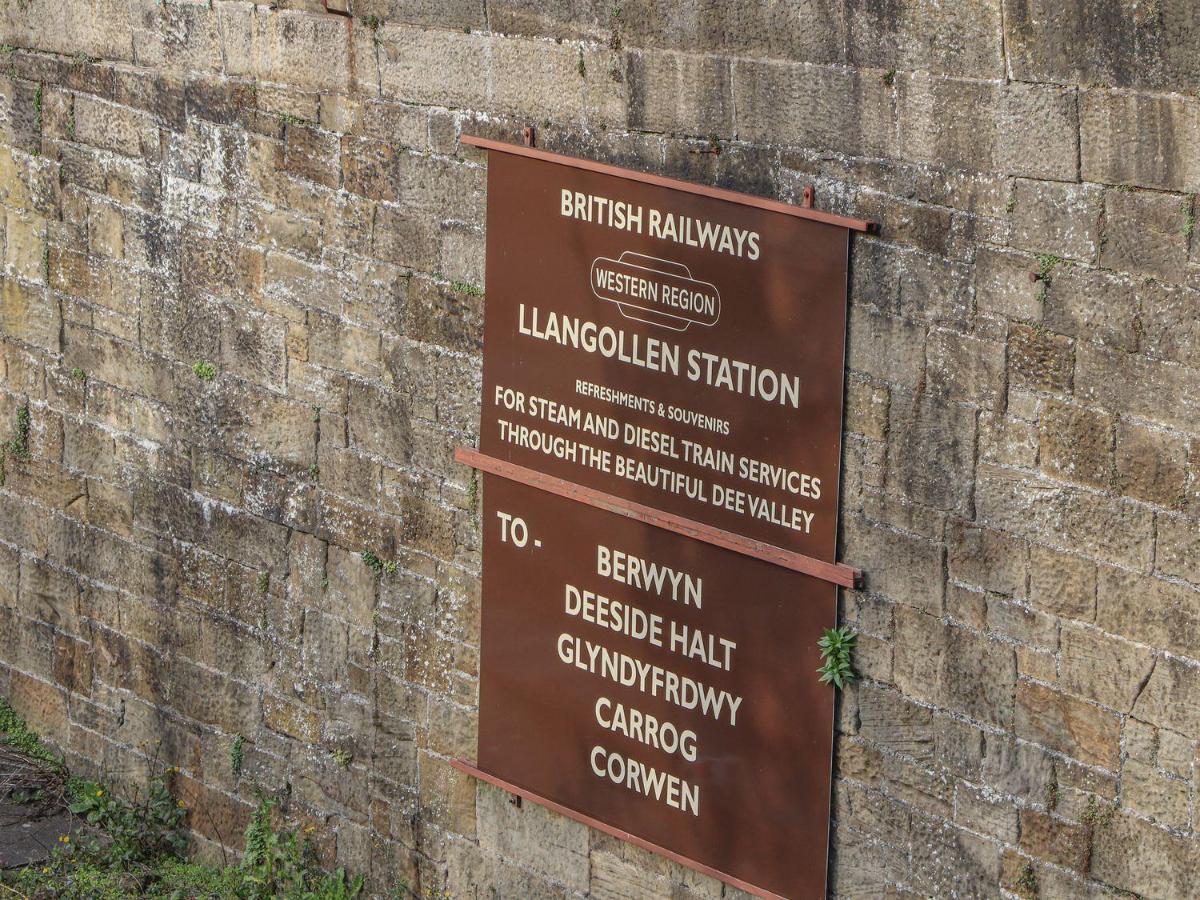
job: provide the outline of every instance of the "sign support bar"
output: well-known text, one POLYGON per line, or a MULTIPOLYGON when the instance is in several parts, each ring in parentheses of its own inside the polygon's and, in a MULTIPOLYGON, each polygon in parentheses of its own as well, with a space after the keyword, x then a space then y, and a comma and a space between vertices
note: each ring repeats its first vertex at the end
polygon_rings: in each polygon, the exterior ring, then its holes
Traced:
POLYGON ((486 455, 472 448, 457 447, 454 454, 455 460, 478 470, 514 481, 575 501, 642 522, 848 588, 862 588, 863 571, 841 563, 831 563, 778 547, 574 483, 486 455))
POLYGON ((787 900, 782 896, 756 886, 646 840, 515 785, 486 772, 469 762, 461 759, 450 759, 450 766, 472 777, 490 784, 518 797, 525 799, 624 841, 635 845, 759 897, 769 900, 787 900))
POLYGON ((519 145, 463 133, 460 137, 460 143, 490 150, 539 159, 565 166, 616 176, 625 180, 638 181, 683 192, 695 194, 796 217, 814 220, 865 233, 878 234, 879 224, 871 220, 859 219, 813 209, 809 203, 801 207, 753 195, 626 169, 607 164, 549 152, 535 147, 531 142, 526 145, 519 145))

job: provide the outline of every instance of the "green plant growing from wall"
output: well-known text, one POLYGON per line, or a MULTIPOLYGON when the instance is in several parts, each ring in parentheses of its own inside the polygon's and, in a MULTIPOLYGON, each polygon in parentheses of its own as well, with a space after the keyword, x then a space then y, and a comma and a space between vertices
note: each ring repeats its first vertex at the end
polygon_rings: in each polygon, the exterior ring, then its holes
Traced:
POLYGON ((329 875, 322 873, 316 868, 311 847, 307 840, 302 840, 295 829, 276 829, 272 823, 272 811, 276 801, 263 796, 245 832, 245 851, 241 867, 243 884, 236 896, 250 900, 267 900, 278 897, 317 898, 324 900, 351 900, 361 895, 363 888, 363 877, 348 878, 343 868, 329 875))
POLYGON ((0 444, 0 487, 4 486, 6 479, 6 462, 8 455, 24 460, 30 457, 28 442, 31 425, 31 419, 28 402, 17 408, 16 421, 13 438, 0 444))
POLYGON ((843 626, 825 630, 818 644, 824 663, 818 670, 821 683, 831 683, 840 689, 858 677, 853 668, 851 654, 855 645, 856 635, 849 626, 843 626))
POLYGON ((214 365, 206 361, 198 361, 193 364, 192 369, 194 375, 199 379, 203 381, 210 381, 214 379, 216 375, 216 369, 214 365))
POLYGON ((262 596, 268 593, 270 582, 270 574, 266 571, 261 571, 257 577, 257 587, 258 591, 262 596))
POLYGON ((69 787, 71 799, 68 809, 104 832, 110 841, 106 845, 94 840, 82 848, 88 855, 125 869, 153 863, 165 857, 183 858, 188 842, 184 822, 188 813, 187 807, 174 796, 171 785, 176 769, 167 767, 152 774, 144 792, 139 792, 131 802, 118 797, 97 781, 73 779, 69 787))
POLYGON ((338 766, 343 769, 348 769, 353 760, 353 754, 346 750, 341 748, 337 748, 332 751, 330 755, 338 766))
POLYGON ((70 373, 72 379, 78 382, 85 382, 87 378, 86 372, 81 367, 73 367, 70 373))
POLYGON ((28 445, 31 426, 31 416, 28 401, 16 409, 16 422, 14 438, 7 444, 8 452, 20 459, 28 459, 30 454, 28 445))
POLYGON ((1026 862, 1019 875, 1016 881, 1016 886, 1023 897, 1037 897, 1039 892, 1039 884, 1036 873, 1032 862, 1026 862))
POLYGON ((361 557, 365 565, 377 575, 383 574, 383 560, 375 553, 371 550, 362 550, 361 557))
POLYGON ((240 734, 236 734, 230 748, 230 759, 231 771, 234 776, 240 776, 244 762, 244 737, 240 734))
POLYGON ((361 557, 363 561, 376 575, 389 574, 393 574, 398 571, 398 567, 397 563, 391 560, 385 560, 378 556, 374 551, 368 549, 361 552, 361 557))

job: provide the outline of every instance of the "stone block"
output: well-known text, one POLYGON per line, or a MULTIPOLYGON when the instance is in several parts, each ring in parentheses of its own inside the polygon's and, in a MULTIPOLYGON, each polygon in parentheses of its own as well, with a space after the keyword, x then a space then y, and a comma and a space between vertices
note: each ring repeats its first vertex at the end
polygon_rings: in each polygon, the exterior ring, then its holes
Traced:
MULTIPOLYGON (((1052 654, 1059 649, 1059 625, 1057 619, 1019 601, 1011 601, 994 596, 989 598, 987 607, 986 624, 989 633, 1013 642, 1018 645, 1018 668, 1021 669, 1022 657, 1027 666, 1035 668, 1044 663, 1043 654, 1052 654)), ((1055 673, 1052 665, 1051 674, 1055 673)))
POLYGON ((522 859, 526 867, 555 882, 577 891, 587 891, 589 879, 589 833, 585 826, 535 804, 516 805, 510 802, 510 794, 489 785, 480 785, 478 794, 479 840, 481 850, 504 857, 522 859))
POLYGON ((49 253, 47 229, 45 220, 37 216, 22 214, 13 210, 6 210, 4 221, 4 263, 8 271, 26 281, 36 284, 46 284, 49 253))
POLYGON ((1147 288, 1131 279, 1083 266, 1056 266, 1044 278, 1044 314, 1041 321, 1052 331, 1075 338, 1091 340, 1128 351, 1137 350, 1140 329, 1144 327, 1138 316, 1138 299, 1147 288))
POLYGON ((1075 393, 1080 400, 1095 406, 1160 423, 1194 434, 1200 427, 1200 384, 1195 377, 1194 370, 1132 354, 1128 354, 1093 344, 1078 344, 1076 350, 1075 393))
POLYGON ((931 541, 869 524, 860 519, 848 519, 845 523, 845 546, 854 548, 855 563, 867 573, 869 591, 929 612, 941 612, 944 589, 942 550, 931 541))
POLYGON ((898 80, 898 111, 901 153, 907 160, 938 166, 988 171, 995 169, 1012 175, 1066 181, 1074 180, 1078 169, 1077 124, 1074 91, 1045 85, 958 80, 915 74, 898 80))
POLYGON ((733 102, 737 112, 739 137, 746 140, 779 143, 794 147, 810 147, 868 156, 886 156, 893 150, 895 107, 891 91, 877 75, 852 70, 809 65, 738 60, 733 66, 733 102))
POLYGON ((1127 760, 1122 768, 1122 804, 1137 813, 1151 818, 1160 824, 1173 828, 1186 828, 1190 823, 1190 781, 1166 776, 1154 767, 1135 760, 1127 760))
POLYGON ((1052 614, 1087 622, 1095 618, 1097 582, 1096 565, 1089 560, 1059 552, 1037 544, 1030 547, 1030 599, 1034 605, 1052 614))
POLYGON ((1135 570, 1149 571, 1153 559, 1152 512, 1140 504, 1088 491, 1070 491, 1060 541, 1083 553, 1104 561, 1112 562, 1135 570))
POLYGON ((1139 284, 1137 294, 1141 310, 1138 322, 1142 331, 1142 339, 1138 348, 1148 356, 1178 362, 1195 369, 1200 367, 1200 318, 1194 314, 1200 300, 1200 292, 1143 278, 1139 284))
POLYGON ((1087 181, 1178 191, 1200 191, 1200 161, 1192 150, 1200 141, 1200 103, 1194 97, 1178 94, 1155 94, 1095 89, 1081 93, 1080 126, 1082 177, 1087 181))
POLYGON ((949 575, 952 579, 990 591, 1015 596, 1025 595, 1028 548, 1026 543, 1001 532, 956 522, 947 533, 949 575))
POLYGON ((1139 719, 1191 739, 1200 738, 1200 670, 1190 661, 1174 657, 1165 657, 1158 659, 1150 676, 1134 705, 1133 712, 1139 719))
POLYGON ((1022 851, 1041 860, 1080 872, 1086 871, 1090 849, 1091 837, 1085 827, 1050 814, 1033 809, 1021 809, 1020 814, 1020 846, 1022 851))
POLYGON ((995 166, 998 170, 1021 177, 1062 181, 1076 181, 1079 168, 1077 93, 1074 88, 1012 81, 1003 85, 994 114, 997 128, 995 166))
POLYGON ((1100 263, 1107 268, 1157 277, 1169 282, 1184 283, 1188 276, 1189 221, 1194 226, 1190 210, 1191 199, 1170 194, 1146 191, 1110 190, 1105 195, 1104 241, 1100 256, 1100 263))
POLYGON ((374 16, 378 21, 441 27, 451 27, 469 30, 485 28, 487 24, 483 6, 475 0, 361 0, 354 8, 354 14, 364 21, 374 16))
POLYGON ((1075 362, 1074 343, 1070 338, 1039 328, 1022 324, 1012 324, 1008 332, 1008 371, 1011 384, 1049 392, 1066 393, 1071 390, 1075 362))
MULTIPOLYGON (((954 217, 949 210, 923 203, 914 203, 883 192, 864 190, 857 195, 853 215, 888 223, 888 240, 902 250, 913 248, 924 253, 895 252, 893 261, 895 285, 888 285, 899 295, 901 314, 915 318, 963 325, 969 311, 965 269, 942 258, 950 254, 954 217)), ((877 285, 862 295, 867 301, 882 288, 877 285)))
POLYGON ((1200 585, 1200 527, 1194 518, 1173 517, 1160 515, 1156 520, 1157 531, 1156 540, 1156 571, 1200 585))
POLYGON ((1003 0, 1005 43, 1013 76, 1019 80, 1175 89, 1200 84, 1200 66, 1189 49, 1195 25, 1194 8, 1185 0, 1168 0, 1156 8, 1155 15, 1147 15, 1113 0, 1095 3, 1078 0, 1062 3, 1045 0, 1003 0))
POLYGON ((729 137, 733 131, 733 113, 731 79, 728 61, 719 58, 660 52, 634 52, 628 56, 628 77, 630 96, 629 123, 632 128, 704 137, 729 137))
POLYGON ((981 637, 968 630, 945 625, 932 617, 913 609, 898 607, 896 612, 895 677, 900 689, 912 696, 999 727, 1011 727, 1013 712, 1013 687, 1016 681, 1015 657, 1010 646, 981 637))
POLYGON ((1194 658, 1200 655, 1200 592, 1190 587, 1113 568, 1103 567, 1098 582, 1096 623, 1106 631, 1156 647, 1173 651, 1194 658))
POLYGON ((4 278, 0 290, 0 335, 52 352, 58 352, 61 317, 59 309, 45 290, 37 286, 24 284, 13 278, 4 278))
POLYGON ((975 436, 975 414, 973 410, 923 395, 918 395, 910 399, 894 395, 889 412, 889 434, 891 441, 888 462, 889 480, 907 497, 920 503, 953 512, 966 513, 973 468, 975 436), (941 460, 938 468, 931 471, 924 461, 933 458, 941 460))
POLYGON ((848 337, 848 364, 851 371, 872 376, 880 380, 912 389, 920 382, 924 369, 926 331, 921 325, 891 316, 885 316, 851 307, 848 337))
POLYGON ((1115 714, 1049 687, 1033 683, 1022 682, 1017 685, 1014 728, 1017 736, 1091 765, 1115 771, 1120 759, 1120 718, 1115 714))
POLYGON ((133 43, 129 25, 129 0, 100 0, 79 9, 66 0, 37 0, 27 5, 6 7, 0 14, 0 31, 6 35, 5 40, 17 46, 38 48, 44 51, 69 56, 79 53, 111 60, 133 61, 133 43))
POLYGON ((1116 468, 1116 486, 1123 494, 1163 506, 1181 508, 1186 504, 1189 482, 1188 443, 1177 434, 1159 429, 1154 429, 1123 420, 1118 425, 1116 432, 1115 460, 1116 468))
POLYGON ((1093 629, 1064 623, 1061 636, 1061 684, 1065 690, 1123 712, 1130 710, 1154 664, 1154 651, 1109 637, 1093 629))
POLYGON ((1100 220, 1103 209, 1103 192, 1095 186, 1064 184, 1018 179, 1014 185, 1011 242, 1014 247, 1036 253, 1087 261, 1093 260, 1100 246, 1100 220))
POLYGON ((1035 478, 1023 473, 990 465, 982 465, 977 468, 976 497, 977 516, 980 522, 1019 535, 1052 537, 1056 541, 1061 539, 1069 499, 1066 488, 1060 484, 1035 478))
POLYGON ((1176 835, 1129 814, 1118 813, 1096 829, 1091 860, 1091 875, 1117 888, 1150 896, 1181 898, 1189 896, 1200 877, 1200 854, 1193 839, 1176 835))
POLYGON ((854 65, 901 70, 919 70, 941 75, 960 75, 983 78, 1000 78, 1003 73, 1000 10, 998 6, 977 0, 962 0, 934 9, 912 2, 881 8, 862 0, 848 3, 845 13, 848 36, 848 61, 854 65))
POLYGON ((373 49, 369 38, 356 40, 355 32, 340 17, 289 10, 276 11, 234 4, 217 7, 226 74, 233 76, 242 76, 313 91, 332 91, 371 84, 373 80, 373 49), (313 60, 321 60, 321 65, 314 65, 313 60))
POLYGON ((1113 463, 1114 428, 1112 418, 1104 413, 1050 399, 1043 406, 1039 422, 1040 464, 1043 471, 1053 477, 1097 487, 1110 486, 1113 463))
POLYGON ((1164 730, 1159 733, 1158 763, 1162 770, 1185 780, 1190 779, 1196 759, 1197 742, 1168 730, 1164 730))
POLYGON ((980 339, 954 331, 934 328, 928 335, 926 368, 929 391, 950 398, 991 406, 1002 395, 1005 385, 1005 348, 1003 343, 980 339))
POLYGON ((102 149, 129 156, 137 157, 150 147, 151 137, 156 143, 157 135, 147 118, 131 109, 81 94, 77 96, 74 105, 75 139, 102 149))

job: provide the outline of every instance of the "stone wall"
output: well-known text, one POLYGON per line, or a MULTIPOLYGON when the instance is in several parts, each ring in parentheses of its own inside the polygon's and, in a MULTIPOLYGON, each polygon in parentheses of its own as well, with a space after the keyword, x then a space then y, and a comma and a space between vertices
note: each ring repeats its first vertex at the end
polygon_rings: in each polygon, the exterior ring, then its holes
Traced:
POLYGON ((479 627, 479 528, 474 481, 449 453, 476 438, 483 306, 485 159, 456 140, 464 132, 516 140, 529 123, 547 148, 794 201, 813 184, 818 207, 881 220, 882 236, 854 238, 842 523, 843 559, 869 571, 868 589, 843 595, 843 616, 858 628, 861 683, 843 694, 838 726, 831 887, 838 896, 1192 894, 1200 880, 1196 756, 1200 730, 1200 239, 1195 230, 1200 173, 1200 19, 1191 0, 951 0, 941 3, 846 0, 352 0, 353 19, 301 0, 269 6, 223 0, 8 0, 0 14, 0 194, 3 234, 0 351, 0 691, 81 768, 134 780, 156 746, 180 768, 199 848, 236 847, 259 786, 286 795, 289 815, 312 826, 327 859, 368 874, 380 893, 402 880, 427 897, 732 897, 738 892, 458 775, 447 759, 474 755, 479 627), (240 734, 246 762, 235 774, 229 750, 240 734))

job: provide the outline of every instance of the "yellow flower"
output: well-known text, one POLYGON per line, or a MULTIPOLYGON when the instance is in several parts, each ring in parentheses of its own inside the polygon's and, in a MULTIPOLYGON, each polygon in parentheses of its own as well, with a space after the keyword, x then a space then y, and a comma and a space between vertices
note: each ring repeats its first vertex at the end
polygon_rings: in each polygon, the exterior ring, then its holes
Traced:
POLYGON ((178 808, 185 808, 185 804, 184 801, 180 800, 177 803, 178 808))
POLYGON ((96 797, 102 797, 104 796, 104 792, 101 788, 96 791, 96 797))

